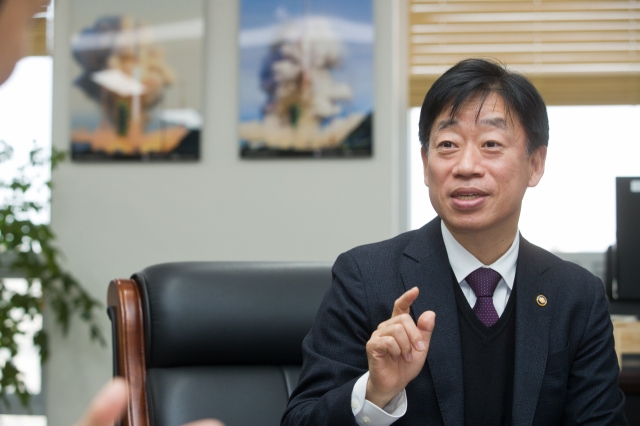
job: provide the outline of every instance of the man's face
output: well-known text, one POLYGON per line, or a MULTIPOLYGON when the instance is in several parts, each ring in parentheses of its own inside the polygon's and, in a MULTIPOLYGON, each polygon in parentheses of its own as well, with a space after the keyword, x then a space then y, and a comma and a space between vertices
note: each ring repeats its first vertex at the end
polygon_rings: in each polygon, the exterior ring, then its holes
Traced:
POLYGON ((428 187, 431 203, 450 230, 467 234, 502 229, 515 232, 526 187, 536 186, 543 174, 547 147, 541 147, 528 156, 526 148, 527 140, 525 132, 517 117, 513 114, 507 114, 502 97, 492 92, 486 99, 478 115, 478 98, 472 98, 465 103, 454 118, 450 119, 450 109, 441 113, 434 122, 430 136, 429 152, 422 152, 425 182, 428 187))
POLYGON ((33 15, 42 11, 44 6, 48 5, 50 0, 5 0, 0 3, 0 84, 4 83, 11 74, 16 64, 22 57, 25 51, 29 26, 33 15))

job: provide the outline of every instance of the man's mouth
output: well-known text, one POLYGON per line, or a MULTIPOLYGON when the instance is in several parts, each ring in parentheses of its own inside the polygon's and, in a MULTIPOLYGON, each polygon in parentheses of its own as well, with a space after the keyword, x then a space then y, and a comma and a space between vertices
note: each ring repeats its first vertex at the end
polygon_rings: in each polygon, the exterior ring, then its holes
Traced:
POLYGON ((452 202, 456 208, 464 210, 474 209, 478 208, 483 205, 488 194, 478 188, 468 187, 466 188, 459 188, 451 193, 452 202))
POLYGON ((463 200, 472 200, 477 198, 483 196, 482 194, 473 193, 471 194, 460 194, 453 196, 456 198, 463 200))
POLYGON ((458 199, 464 201, 474 200, 478 198, 487 196, 487 194, 481 190, 476 188, 459 188, 454 191, 450 194, 453 198, 458 199))

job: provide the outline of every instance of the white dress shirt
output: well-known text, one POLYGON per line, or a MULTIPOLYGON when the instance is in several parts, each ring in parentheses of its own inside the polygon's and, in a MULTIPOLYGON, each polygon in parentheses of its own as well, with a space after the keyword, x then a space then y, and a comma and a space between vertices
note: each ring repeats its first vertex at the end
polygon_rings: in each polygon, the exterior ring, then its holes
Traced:
MULTIPOLYGON (((491 265, 485 265, 463 247, 454 237, 442 221, 441 230, 449 262, 462 291, 470 306, 475 306, 477 297, 465 279, 472 272, 481 267, 488 267, 499 273, 502 277, 493 294, 493 304, 500 317, 504 311, 512 291, 516 272, 516 265, 519 249, 519 239, 517 233, 508 251, 491 265)), ((369 371, 358 379, 352 392, 351 407, 357 423, 362 426, 388 426, 403 416, 406 412, 407 406, 406 391, 404 390, 391 400, 389 404, 382 409, 365 399, 369 371)))

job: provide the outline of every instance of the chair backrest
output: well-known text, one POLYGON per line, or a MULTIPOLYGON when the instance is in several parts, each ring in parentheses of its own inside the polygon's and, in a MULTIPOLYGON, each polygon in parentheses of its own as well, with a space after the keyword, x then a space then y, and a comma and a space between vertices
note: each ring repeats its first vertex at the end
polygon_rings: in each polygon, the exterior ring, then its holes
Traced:
POLYGON ((115 374, 125 377, 130 383, 131 399, 124 422, 125 426, 176 426, 199 418, 214 417, 226 422, 227 426, 260 425, 278 425, 291 392, 296 385, 302 361, 301 345, 304 337, 311 327, 317 310, 331 281, 330 264, 292 263, 188 262, 157 265, 146 269, 127 280, 113 280, 109 286, 108 304, 113 326, 115 374))

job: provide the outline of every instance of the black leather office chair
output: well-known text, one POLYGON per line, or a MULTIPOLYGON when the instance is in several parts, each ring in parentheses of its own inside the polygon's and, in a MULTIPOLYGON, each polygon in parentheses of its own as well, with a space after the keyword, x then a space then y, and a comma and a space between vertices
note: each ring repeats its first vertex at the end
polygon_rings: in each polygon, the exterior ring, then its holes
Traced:
POLYGON ((201 418, 212 417, 222 420, 227 426, 278 425, 290 394, 296 384, 302 360, 301 343, 311 326, 323 296, 331 282, 330 265, 294 263, 240 263, 195 262, 164 264, 150 267, 126 280, 111 281, 108 294, 109 315, 112 320, 114 349, 114 373, 129 380, 131 398, 123 424, 127 426, 175 426, 201 418))

